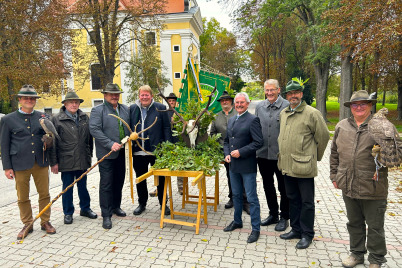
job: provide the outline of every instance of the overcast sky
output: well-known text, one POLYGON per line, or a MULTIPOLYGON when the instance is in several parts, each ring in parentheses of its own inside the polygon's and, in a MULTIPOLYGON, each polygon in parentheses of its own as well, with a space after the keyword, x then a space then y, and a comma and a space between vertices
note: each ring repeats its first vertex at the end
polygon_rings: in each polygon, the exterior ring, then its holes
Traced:
POLYGON ((206 17, 209 20, 213 17, 219 22, 221 26, 229 30, 230 32, 233 28, 230 23, 229 12, 229 11, 222 7, 222 4, 218 4, 218 0, 196 0, 200 8, 202 17, 206 17))

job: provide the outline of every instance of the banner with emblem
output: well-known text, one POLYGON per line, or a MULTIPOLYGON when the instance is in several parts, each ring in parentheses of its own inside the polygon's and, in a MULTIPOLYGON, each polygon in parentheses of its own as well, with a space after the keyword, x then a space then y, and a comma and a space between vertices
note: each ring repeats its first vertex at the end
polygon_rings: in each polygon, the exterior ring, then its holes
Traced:
POLYGON ((224 91, 230 88, 230 77, 204 70, 199 70, 199 65, 194 63, 193 59, 189 56, 186 63, 186 68, 183 72, 185 77, 182 80, 182 86, 180 89, 180 95, 178 98, 178 103, 179 105, 177 109, 179 113, 185 113, 187 104, 191 100, 200 101, 202 107, 205 107, 208 101, 208 97, 214 89, 215 85, 217 86, 217 90, 212 98, 211 103, 208 110, 214 113, 218 113, 222 109, 218 100, 224 91))

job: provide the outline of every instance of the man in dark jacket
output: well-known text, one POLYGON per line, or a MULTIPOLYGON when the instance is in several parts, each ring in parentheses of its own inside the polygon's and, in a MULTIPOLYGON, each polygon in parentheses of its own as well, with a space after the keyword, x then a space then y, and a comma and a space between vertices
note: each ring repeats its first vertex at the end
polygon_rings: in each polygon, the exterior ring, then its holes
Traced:
MULTIPOLYGON (((131 127, 133 130, 138 123, 137 132, 138 132, 152 125, 157 116, 157 122, 148 130, 141 134, 141 138, 150 138, 145 140, 140 140, 142 148, 149 152, 153 152, 158 144, 165 141, 172 141, 171 126, 169 117, 166 112, 158 112, 161 110, 166 110, 166 106, 160 103, 154 102, 152 90, 149 85, 144 85, 139 88, 139 98, 134 104, 130 106, 130 115, 131 127)), ((143 151, 141 149, 135 142, 133 148, 133 167, 138 177, 148 172, 148 166, 154 164, 156 159, 154 155, 150 155, 143 151)), ((145 211, 148 199, 147 181, 145 180, 136 185, 137 190, 139 205, 133 212, 134 215, 139 215, 145 211)), ((159 184, 157 187, 157 192, 160 206, 162 204, 163 198, 164 182, 165 178, 161 175, 159 178, 159 184)), ((165 215, 170 215, 170 210, 166 205, 165 215)))
MULTIPOLYGON (((40 125, 39 119, 46 117, 45 114, 34 110, 38 96, 34 88, 30 85, 24 85, 19 92, 17 96, 20 105, 20 109, 3 117, 1 121, 1 135, 2 162, 6 177, 11 180, 15 179, 20 214, 20 218, 24 225, 16 239, 21 240, 23 236, 33 232, 33 226, 27 231, 28 225, 33 222, 31 203, 29 197, 29 188, 31 174, 33 178, 39 195, 39 211, 45 208, 50 201, 49 188, 49 172, 48 151, 54 149, 48 148, 43 152, 43 143, 41 139, 45 132, 40 125)), ((56 233, 55 228, 49 223, 51 211, 49 207, 41 216, 41 229, 50 234, 56 233)))
MULTIPOLYGON (((93 139, 89 131, 89 117, 79 109, 80 104, 84 100, 79 98, 75 92, 68 92, 62 102, 63 106, 61 107, 60 112, 53 117, 52 121, 61 139, 56 141, 56 153, 50 158, 51 170, 55 175, 60 171, 64 189, 72 183, 84 173, 91 165, 91 160, 93 148, 93 139)), ((81 180, 77 182, 78 194, 80 201, 80 215, 96 220, 97 216, 90 208, 90 197, 87 188, 87 176, 85 175, 81 180)), ((73 203, 73 188, 70 188, 62 197, 63 210, 64 214, 64 223, 70 225, 73 221, 74 206, 73 203)))
MULTIPOLYGON (((342 261, 343 267, 353 267, 364 262, 364 255, 369 251, 368 260, 371 268, 381 267, 386 261, 385 256, 387 252, 384 228, 385 213, 387 205, 388 185, 388 168, 379 168, 378 180, 372 179, 377 169, 371 152, 373 147, 376 143, 369 133, 368 128, 368 122, 372 119, 371 110, 372 106, 376 104, 376 99, 370 99, 369 95, 364 89, 354 93, 349 101, 343 104, 351 108, 352 116, 339 122, 336 126, 331 148, 330 163, 330 178, 335 188, 341 190, 347 213, 348 222, 347 227, 350 237, 350 256, 342 261)), ((397 147, 402 148, 402 141, 398 142, 397 147)))
POLYGON ((264 144, 257 152, 257 162, 262 179, 267 203, 269 210, 269 216, 261 222, 261 226, 266 226, 276 224, 275 229, 277 231, 285 231, 289 224, 289 200, 286 194, 284 179, 284 177, 277 167, 278 159, 278 155, 279 151, 278 140, 280 126, 279 121, 279 115, 282 110, 289 106, 289 102, 280 96, 280 89, 278 81, 274 79, 270 79, 264 82, 264 88, 266 99, 258 104, 255 110, 255 115, 260 118, 264 140, 264 144), (280 215, 277 198, 277 194, 274 183, 274 175, 275 173, 278 184, 278 188, 280 195, 280 215))
MULTIPOLYGON (((229 119, 237 114, 233 106, 233 102, 234 98, 229 95, 227 91, 224 91, 220 98, 218 100, 220 103, 222 111, 217 114, 214 121, 212 122, 211 127, 210 134, 213 135, 220 133, 221 137, 217 140, 223 147, 224 143, 224 140, 226 136, 228 121, 229 119)), ((228 184, 229 190, 228 196, 229 198, 228 202, 225 205, 225 209, 229 209, 233 207, 233 195, 230 180, 229 163, 224 162, 224 166, 225 166, 228 184)), ((249 203, 247 202, 246 195, 245 191, 243 191, 243 209, 250 215, 249 203)))
POLYGON ((125 217, 126 213, 121 208, 122 192, 125 176, 125 151, 121 142, 122 139, 130 134, 126 126, 118 119, 108 114, 113 114, 117 115, 129 124, 129 110, 127 106, 118 103, 122 92, 116 84, 109 83, 103 91, 104 97, 104 103, 92 108, 89 124, 90 133, 95 139, 96 155, 99 160, 112 150, 112 154, 99 164, 100 179, 99 194, 100 204, 103 221, 103 228, 108 229, 112 229, 112 224, 111 217, 113 213, 121 217, 125 217))
POLYGON ((256 177, 257 167, 256 152, 263 144, 263 140, 259 118, 251 114, 247 111, 250 101, 247 93, 241 92, 236 95, 235 100, 235 107, 237 115, 229 119, 226 137, 224 141, 224 147, 225 161, 230 164, 230 174, 234 205, 235 210, 234 215, 234 221, 223 230, 226 232, 232 231, 238 228, 242 228, 243 186, 246 192, 247 199, 250 204, 250 212, 252 231, 246 242, 251 243, 258 241, 260 233, 260 206, 257 193, 256 177))

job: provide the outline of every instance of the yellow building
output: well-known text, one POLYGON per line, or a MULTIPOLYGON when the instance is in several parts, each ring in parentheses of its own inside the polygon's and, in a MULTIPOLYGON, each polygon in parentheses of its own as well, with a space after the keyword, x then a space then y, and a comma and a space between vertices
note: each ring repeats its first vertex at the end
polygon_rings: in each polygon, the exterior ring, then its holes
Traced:
MULTIPOLYGON (((146 32, 144 33, 147 37, 148 44, 155 45, 160 47, 160 57, 166 69, 162 70, 165 77, 169 77, 171 85, 165 88, 165 94, 168 95, 171 91, 177 94, 181 85, 182 73, 186 63, 187 57, 187 52, 191 50, 194 58, 199 60, 199 53, 200 49, 199 37, 203 32, 200 8, 195 0, 167 0, 166 13, 160 16, 163 25, 162 30, 146 32)), ((100 81, 96 73, 98 66, 97 59, 84 58, 77 63, 73 60, 73 71, 65 80, 61 82, 62 95, 58 97, 42 95, 42 98, 38 100, 36 109, 44 111, 48 113, 57 113, 61 106, 61 102, 68 89, 74 89, 77 93, 84 101, 80 107, 84 112, 90 112, 93 107, 103 102, 103 95, 100 91, 100 81)), ((80 51, 88 51, 87 55, 93 55, 94 45, 91 44, 89 35, 86 30, 73 25, 71 30, 78 31, 73 41, 80 51)), ((118 84, 124 92, 120 102, 127 104, 127 98, 129 89, 124 85, 127 78, 128 64, 123 62, 115 71, 114 83, 118 84)), ((140 43, 136 41, 132 41, 124 45, 119 55, 121 62, 140 52, 140 43)), ((124 32, 119 37, 119 43, 122 44, 131 36, 124 32)), ((74 53, 67 46, 64 59, 72 59, 74 53)), ((125 1, 120 0, 121 5, 125 5, 125 1)), ((74 4, 75 0, 70 0, 70 3, 74 4)))

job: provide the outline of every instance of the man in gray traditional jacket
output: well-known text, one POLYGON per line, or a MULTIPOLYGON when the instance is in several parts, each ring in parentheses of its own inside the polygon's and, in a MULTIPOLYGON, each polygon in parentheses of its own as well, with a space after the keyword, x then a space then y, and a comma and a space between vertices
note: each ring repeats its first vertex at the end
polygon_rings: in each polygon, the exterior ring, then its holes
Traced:
POLYGON ((274 79, 270 79, 264 82, 264 88, 266 100, 259 103, 255 110, 255 115, 260 118, 262 128, 262 132, 264 140, 264 145, 257 152, 257 161, 260 173, 262 177, 264 190, 269 211, 269 216, 261 222, 261 226, 266 226, 276 224, 275 229, 277 231, 285 231, 289 224, 289 199, 287 198, 284 180, 284 178, 277 165, 279 148, 278 145, 279 127, 279 115, 282 110, 289 106, 289 102, 280 96, 280 89, 278 81, 274 79), (276 176, 278 184, 278 189, 280 193, 280 215, 277 198, 277 194, 274 183, 274 173, 276 176))

